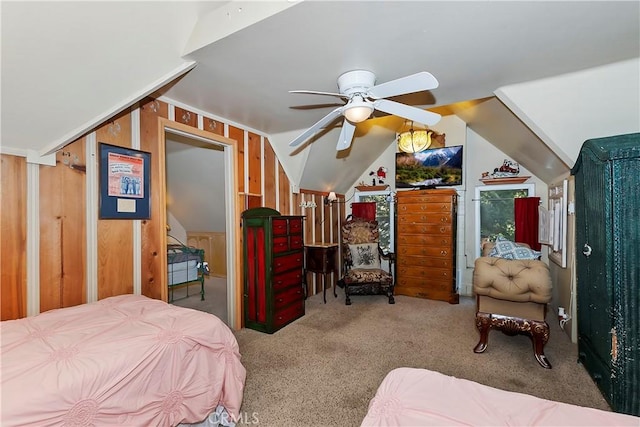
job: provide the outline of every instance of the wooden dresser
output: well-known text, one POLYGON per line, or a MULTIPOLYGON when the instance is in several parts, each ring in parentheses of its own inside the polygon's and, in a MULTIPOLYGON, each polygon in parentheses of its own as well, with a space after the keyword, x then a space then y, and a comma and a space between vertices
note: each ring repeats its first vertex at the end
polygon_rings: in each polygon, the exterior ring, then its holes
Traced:
POLYGON ((457 192, 452 189, 434 189, 432 190, 421 190, 401 191, 397 192, 396 217, 396 277, 395 294, 446 301, 455 305, 460 301, 456 283, 456 216, 457 192))
POLYGON ((305 314, 305 306, 303 288, 303 277, 304 259, 303 216, 285 216, 270 208, 253 208, 243 212, 242 216, 243 238, 244 282, 244 315, 245 327, 268 333, 272 333, 305 314))

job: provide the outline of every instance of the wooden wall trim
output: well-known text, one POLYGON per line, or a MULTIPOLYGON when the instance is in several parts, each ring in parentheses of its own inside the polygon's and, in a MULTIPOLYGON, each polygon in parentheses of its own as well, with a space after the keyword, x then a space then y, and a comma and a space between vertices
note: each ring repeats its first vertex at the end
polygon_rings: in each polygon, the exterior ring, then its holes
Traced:
POLYGON ((39 165, 35 164, 27 163, 26 169, 27 175, 26 200, 27 198, 26 213, 27 222, 26 239, 26 253, 28 262, 26 264, 27 273, 26 278, 26 316, 33 316, 40 313, 40 253, 39 249, 40 221, 39 210, 40 206, 39 165))
POLYGON ((86 281, 85 286, 86 298, 86 302, 94 302, 98 300, 98 220, 98 199, 99 193, 95 190, 99 187, 98 178, 98 163, 96 134, 93 132, 87 136, 85 141, 86 175, 86 246, 86 281))

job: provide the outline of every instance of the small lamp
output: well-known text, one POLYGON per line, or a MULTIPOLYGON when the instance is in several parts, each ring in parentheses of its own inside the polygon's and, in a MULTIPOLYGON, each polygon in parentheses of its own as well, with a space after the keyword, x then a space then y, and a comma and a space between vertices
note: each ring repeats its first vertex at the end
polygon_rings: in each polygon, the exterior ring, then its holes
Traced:
POLYGON ((329 205, 337 201, 337 197, 335 193, 336 192, 331 191, 325 199, 324 201, 325 205, 329 205))

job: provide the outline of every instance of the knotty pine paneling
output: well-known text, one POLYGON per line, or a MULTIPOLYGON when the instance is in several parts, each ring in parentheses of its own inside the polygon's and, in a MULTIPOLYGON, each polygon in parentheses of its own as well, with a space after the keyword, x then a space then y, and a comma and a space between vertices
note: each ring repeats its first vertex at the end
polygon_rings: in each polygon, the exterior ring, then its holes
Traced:
MULTIPOLYGON (((305 216, 305 243, 323 242, 328 243, 340 243, 340 232, 339 228, 344 220, 345 210, 344 195, 337 195, 339 202, 333 204, 329 206, 324 205, 325 192, 301 189, 299 194, 293 194, 294 212, 301 215, 305 216), (315 202, 317 207, 303 209, 298 206, 302 200, 315 202)), ((322 276, 318 274, 307 273, 307 290, 309 296, 322 291, 322 276)), ((337 281, 341 275, 341 249, 339 245, 338 262, 340 267, 337 274, 332 274, 327 277, 327 290, 336 285, 337 281)))
POLYGON ((251 195, 246 195, 246 208, 249 209, 258 207, 262 207, 262 196, 249 194, 251 195))
POLYGON ((197 114, 185 109, 178 107, 174 107, 174 121, 180 123, 188 125, 197 128, 197 114))
POLYGON ((187 231, 187 244, 204 250, 205 260, 209 266, 211 276, 220 277, 226 277, 227 273, 226 266, 226 234, 223 232, 197 232, 187 231))
POLYGON ((0 294, 1 320, 11 320, 26 317, 26 306, 27 300, 26 283, 27 261, 26 257, 27 187, 27 171, 26 158, 2 154, 0 158, 0 248, 0 275, 1 279, 0 294))
POLYGON ((291 203, 290 198, 290 182, 284 170, 278 161, 278 175, 279 189, 278 187, 279 195, 279 210, 282 214, 289 215, 291 211, 290 210, 291 203))
POLYGON ((238 190, 240 193, 245 192, 245 173, 244 160, 245 156, 244 143, 244 130, 238 128, 233 126, 228 126, 228 137, 233 140, 237 141, 237 164, 236 173, 238 181, 238 190))
POLYGON ((222 136, 224 136, 224 123, 215 120, 210 118, 204 117, 203 118, 203 130, 222 136))
POLYGON ((300 203, 302 199, 302 198, 300 193, 293 193, 292 195, 292 199, 293 215, 300 215, 304 216, 306 214, 300 206, 300 203))
MULTIPOLYGON (((98 299, 103 299, 112 296, 133 293, 133 229, 132 220, 112 219, 99 219, 97 224, 98 256, 97 272, 98 276, 98 299)), ((100 143, 106 143, 112 145, 131 148, 131 117, 130 112, 119 114, 113 121, 105 123, 96 130, 97 150, 99 154, 100 143)), ((151 188, 155 188, 152 180, 151 188)))
POLYGON ((265 137, 264 150, 264 169, 262 178, 264 182, 264 196, 263 198, 264 206, 277 210, 276 199, 276 156, 269 141, 265 137))
POLYGON ((162 277, 166 260, 166 255, 164 246, 164 240, 166 232, 166 224, 159 218, 166 209, 164 198, 155 188, 162 188, 161 184, 165 177, 165 168, 164 147, 159 147, 159 119, 168 119, 168 104, 157 100, 147 99, 140 107, 140 149, 151 153, 151 219, 142 221, 141 244, 142 249, 141 258, 142 269, 141 274, 141 293, 148 297, 167 301, 168 293, 167 287, 161 285, 163 281, 162 277))
POLYGON ((39 272, 40 312, 78 305, 86 302, 86 189, 85 138, 80 138, 56 153, 56 166, 39 165, 39 184, 41 196, 39 206, 40 232, 39 247, 39 272))
POLYGON ((247 170, 249 188, 248 193, 255 194, 262 194, 262 177, 261 156, 262 158, 261 149, 261 140, 260 136, 254 133, 248 132, 248 172, 247 170))

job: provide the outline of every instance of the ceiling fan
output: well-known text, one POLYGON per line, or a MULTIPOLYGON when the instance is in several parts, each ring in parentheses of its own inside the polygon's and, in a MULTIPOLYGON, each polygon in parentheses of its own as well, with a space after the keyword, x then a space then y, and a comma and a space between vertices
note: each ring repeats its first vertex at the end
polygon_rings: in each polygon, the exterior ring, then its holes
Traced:
POLYGON ((441 118, 439 114, 386 99, 385 98, 437 88, 439 83, 434 76, 427 72, 422 72, 375 85, 376 78, 373 72, 365 70, 353 70, 341 74, 337 80, 339 93, 304 90, 294 90, 289 93, 298 93, 336 96, 347 100, 346 104, 335 109, 321 119, 290 142, 289 146, 294 147, 304 142, 320 129, 326 127, 341 115, 345 117, 336 149, 341 150, 347 149, 351 144, 355 130, 356 124, 369 118, 373 111, 377 110, 401 117, 419 123, 430 125, 437 123, 441 118))

